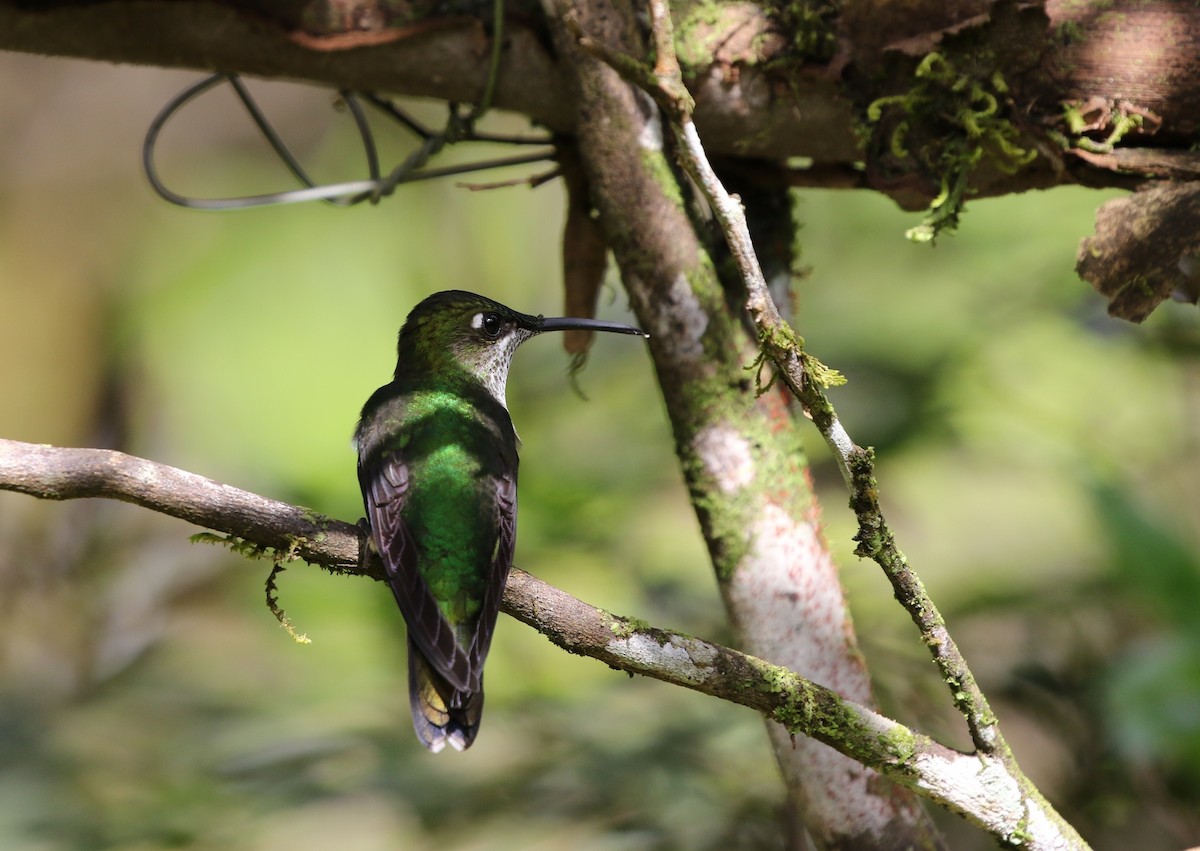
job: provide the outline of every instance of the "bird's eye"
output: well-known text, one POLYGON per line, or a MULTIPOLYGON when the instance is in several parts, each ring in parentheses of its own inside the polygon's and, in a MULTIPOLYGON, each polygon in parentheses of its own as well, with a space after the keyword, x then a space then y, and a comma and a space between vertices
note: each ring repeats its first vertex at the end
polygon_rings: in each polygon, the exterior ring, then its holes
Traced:
POLYGON ((502 329, 502 319, 498 314, 490 312, 482 314, 479 326, 483 332, 485 336, 494 339, 498 337, 502 329))

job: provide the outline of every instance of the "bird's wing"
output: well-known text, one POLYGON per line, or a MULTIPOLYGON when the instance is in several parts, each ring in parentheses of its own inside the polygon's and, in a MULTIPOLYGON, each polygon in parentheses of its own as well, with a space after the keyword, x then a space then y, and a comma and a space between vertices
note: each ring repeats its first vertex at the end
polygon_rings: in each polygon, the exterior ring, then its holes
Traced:
POLYGON ((399 449, 387 449, 371 458, 359 460, 359 477, 374 543, 381 556, 391 588, 407 624, 409 636, 432 666, 456 689, 471 691, 479 689, 481 659, 474 651, 475 641, 469 649, 460 646, 453 628, 443 614, 417 566, 417 547, 403 515, 403 509, 409 486, 409 470, 399 449))
POLYGON ((495 482, 496 487, 495 518, 498 534, 496 548, 492 558, 491 569, 474 636, 469 649, 471 669, 480 673, 489 650, 503 594, 514 556, 516 533, 517 493, 515 457, 508 473, 496 477, 495 482))

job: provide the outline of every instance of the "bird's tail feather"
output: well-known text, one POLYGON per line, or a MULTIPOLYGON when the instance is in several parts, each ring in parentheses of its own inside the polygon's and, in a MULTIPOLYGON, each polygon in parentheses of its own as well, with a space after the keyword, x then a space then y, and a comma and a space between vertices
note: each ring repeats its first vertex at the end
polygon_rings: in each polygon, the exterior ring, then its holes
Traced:
POLYGON ((408 661, 410 701, 414 727, 419 740, 433 753, 441 751, 447 742, 461 752, 471 745, 478 731, 482 713, 484 695, 481 687, 477 692, 457 690, 435 671, 410 639, 408 661))

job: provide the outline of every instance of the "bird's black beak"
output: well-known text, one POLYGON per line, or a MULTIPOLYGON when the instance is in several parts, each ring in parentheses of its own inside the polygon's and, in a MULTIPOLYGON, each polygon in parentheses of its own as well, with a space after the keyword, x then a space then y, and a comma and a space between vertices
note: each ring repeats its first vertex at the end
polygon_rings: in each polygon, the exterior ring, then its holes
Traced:
POLYGON ((549 318, 541 317, 540 322, 536 330, 539 333, 549 331, 586 330, 638 335, 648 339, 650 335, 635 327, 618 323, 599 320, 568 317, 553 317, 549 318))

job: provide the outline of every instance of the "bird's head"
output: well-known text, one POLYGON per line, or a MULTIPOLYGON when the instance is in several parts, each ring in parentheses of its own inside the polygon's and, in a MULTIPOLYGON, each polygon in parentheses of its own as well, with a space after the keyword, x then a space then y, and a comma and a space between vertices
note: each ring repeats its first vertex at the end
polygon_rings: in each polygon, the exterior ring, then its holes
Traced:
POLYGON ((451 381, 465 373, 484 385, 494 398, 504 404, 506 381, 513 354, 522 342, 542 332, 582 329, 647 336, 642 331, 631 326, 597 320, 564 317, 550 318, 522 313, 488 298, 469 292, 455 290, 434 293, 413 308, 399 334, 396 377, 398 381, 411 376, 414 370, 426 373, 429 378, 451 381))

